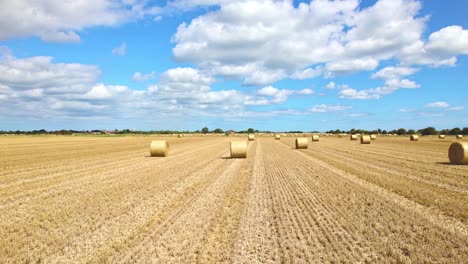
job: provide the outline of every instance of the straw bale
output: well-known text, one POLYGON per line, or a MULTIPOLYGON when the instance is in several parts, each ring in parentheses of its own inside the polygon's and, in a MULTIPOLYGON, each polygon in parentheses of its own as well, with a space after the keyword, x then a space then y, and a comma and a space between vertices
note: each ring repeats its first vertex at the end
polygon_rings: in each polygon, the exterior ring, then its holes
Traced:
POLYGON ((371 137, 368 135, 365 135, 361 136, 360 140, 361 144, 370 144, 371 142, 371 137))
POLYGON ((296 138, 295 143, 296 149, 307 149, 308 147, 308 139, 303 137, 299 138, 296 138))
POLYGON ((232 158, 246 158, 247 156, 247 142, 245 141, 231 141, 230 148, 231 159, 232 158))
POLYGON ((467 165, 468 165, 468 142, 453 142, 449 148, 448 153, 449 159, 452 164, 467 165))
POLYGON ((167 157, 169 154, 169 150, 170 150, 168 142, 165 140, 155 140, 157 141, 152 141, 150 145, 150 154, 151 156, 162 157, 167 157))

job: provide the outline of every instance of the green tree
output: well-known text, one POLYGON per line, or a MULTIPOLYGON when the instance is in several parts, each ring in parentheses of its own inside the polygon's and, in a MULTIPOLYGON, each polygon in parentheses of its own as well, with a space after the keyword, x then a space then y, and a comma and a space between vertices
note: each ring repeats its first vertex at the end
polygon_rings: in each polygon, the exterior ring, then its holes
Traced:
POLYGON ((452 135, 456 135, 460 134, 462 130, 459 128, 454 128, 450 130, 449 134, 452 135))
POLYGON ((403 135, 406 134, 406 129, 402 128, 398 129, 396 133, 399 135, 403 135))
POLYGON ((413 129, 409 129, 407 132, 407 134, 410 134, 411 135, 416 133, 417 132, 413 129))
POLYGON ((221 128, 217 128, 212 132, 217 133, 223 133, 224 132, 221 128))
POLYGON ((247 131, 249 133, 253 133, 256 131, 252 128, 248 128, 247 131))
POLYGON ((205 128, 202 128, 201 132, 205 134, 209 133, 209 128, 207 127, 203 127, 205 128))
POLYGON ((443 130, 439 131, 439 133, 445 135, 450 133, 450 130, 448 129, 441 129, 443 130))
POLYGON ((437 130, 433 127, 429 127, 422 129, 419 130, 417 131, 423 135, 435 135, 437 134, 437 130))

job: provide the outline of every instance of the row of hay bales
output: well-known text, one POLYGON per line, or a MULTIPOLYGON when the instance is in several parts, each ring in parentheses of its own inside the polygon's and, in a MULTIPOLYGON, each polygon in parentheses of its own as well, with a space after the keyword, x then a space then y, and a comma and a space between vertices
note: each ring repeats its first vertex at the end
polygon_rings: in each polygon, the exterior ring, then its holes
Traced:
MULTIPOLYGON (((419 136, 417 135, 411 135, 410 138, 411 141, 417 141, 419 140, 419 136)), ((456 135, 456 139, 463 139, 463 135, 456 135)), ((439 135, 438 138, 440 139, 444 139, 447 137, 444 135, 439 135)))
MULTIPOLYGON (((304 137, 298 137, 300 138, 296 138, 295 143, 296 149, 307 149, 308 147, 308 138, 304 137)), ((361 136, 361 144, 370 144, 371 140, 375 140, 377 138, 376 135, 365 135, 361 136)), ((320 136, 318 135, 312 135, 311 141, 313 142, 317 142, 320 140, 320 136)), ((355 135, 351 135, 350 138, 352 140, 357 140, 357 135, 353 134, 355 135)))
MULTIPOLYGON (((370 144, 371 139, 372 140, 376 140, 377 136, 374 134, 370 134, 372 135, 362 135, 360 136, 361 140, 361 144, 370 144)), ((410 137, 410 141, 419 141, 419 136, 417 135, 411 135, 410 137)), ((353 134, 350 136, 350 140, 356 140, 358 139, 358 135, 357 134, 353 134)), ((456 139, 463 139, 463 135, 456 135, 456 139)), ((439 139, 444 139, 447 137, 444 135, 439 135, 439 139)), ((340 135, 339 137, 341 137, 340 135)))
MULTIPOLYGON (((449 148, 448 153, 449 159, 452 164, 468 165, 468 142, 453 142, 449 148)), ((166 140, 156 140, 151 142, 150 147, 150 155, 154 157, 168 157, 170 150, 170 146, 166 140)), ((231 141, 230 146, 230 158, 247 158, 247 141, 231 141)), ((295 149, 307 149, 309 144, 308 138, 304 137, 300 137, 295 139, 295 149)), ((372 140, 376 140, 376 135, 361 135, 361 144, 370 144, 372 140)), ((418 141, 419 137, 416 135, 411 135, 411 141, 418 141)), ((312 141, 319 141, 319 135, 312 135, 312 141)), ((255 141, 255 136, 250 134, 248 137, 248 141, 255 141)), ((357 135, 351 135, 350 140, 357 140, 357 135)), ((280 139, 280 135, 276 134, 274 137, 276 141, 280 139)))
MULTIPOLYGON (((230 157, 233 158, 247 158, 247 142, 245 141, 231 141, 230 144, 230 157)), ((255 139, 255 135, 251 134, 249 134, 248 137, 248 141, 254 141, 255 139)))
MULTIPOLYGON (((376 140, 377 139, 377 135, 373 134, 369 135, 362 135, 360 136, 360 140, 361 144, 370 144, 372 140, 376 140)), ((354 134, 350 135, 350 140, 357 140, 358 136, 357 134, 354 134)))
MULTIPOLYGON (((275 135, 286 137, 298 137, 321 136, 336 136, 340 138, 348 136, 348 133, 333 134, 328 133, 321 133, 313 134, 305 133, 301 134, 297 133, 286 133, 278 134, 280 133, 275 134, 271 133, 256 133, 254 134, 250 134, 248 135, 267 136, 277 136, 275 135)), ((195 133, 189 135, 193 136, 202 137, 208 137, 212 136, 219 137, 226 136, 226 133, 213 133, 205 134, 195 133)), ((236 134, 229 134, 229 136, 241 137, 246 135, 244 134, 234 133, 236 134)), ((186 136, 185 134, 170 134, 175 137, 182 138, 186 136)), ((384 136, 398 136, 400 135, 394 134, 378 134, 384 136)), ((438 135, 439 139, 445 139, 447 135, 440 134, 442 135, 438 135)), ((463 135, 459 134, 454 136, 458 139, 463 139, 463 135)), ((357 138, 365 134, 351 134, 351 136, 355 135, 357 138)), ((160 134, 160 136, 168 136, 165 134, 160 134)), ((375 134, 371 134, 371 138, 373 136, 378 136, 375 134)), ((7 136, 6 134, 3 135, 7 136)))
MULTIPOLYGON (((296 149, 307 149, 309 143, 308 138, 304 137, 300 137, 295 139, 295 145, 296 149)), ((318 142, 320 140, 320 136, 318 135, 312 135, 311 140, 313 142, 318 142)))
MULTIPOLYGON (((459 134, 460 135, 456 135, 456 139, 463 139, 463 135, 459 134)), ((440 136, 439 134, 439 139, 445 139, 446 137, 446 136, 441 134, 440 136)))
MULTIPOLYGON (((156 140, 151 142, 150 147, 150 155, 154 157, 168 157, 170 149, 168 142, 165 140, 156 140)), ((247 141, 231 141, 230 148, 231 158, 247 158, 247 141)), ((248 141, 255 141, 255 135, 253 134, 248 134, 248 141)), ((278 134, 276 134, 275 137, 276 140, 278 140, 282 137, 278 134)), ((312 140, 316 139, 318 142, 318 136, 314 136, 312 140)), ((184 135, 180 134, 177 136, 180 138, 184 137, 184 135)))

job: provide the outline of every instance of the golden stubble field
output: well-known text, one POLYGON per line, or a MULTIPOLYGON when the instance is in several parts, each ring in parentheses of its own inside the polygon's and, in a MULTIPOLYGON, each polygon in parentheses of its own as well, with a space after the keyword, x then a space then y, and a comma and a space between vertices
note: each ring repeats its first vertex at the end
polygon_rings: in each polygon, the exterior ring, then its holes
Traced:
POLYGON ((257 137, 248 143, 248 159, 229 159, 229 143, 234 137, 168 137, 172 152, 168 158, 149 157, 149 143, 158 136, 105 137, 87 137, 25 136, 0 138, 0 263, 131 263, 135 262, 172 263, 323 263, 327 262, 410 263, 466 263, 468 256, 468 166, 448 165, 447 150, 454 138, 440 139, 424 137, 418 142, 410 142, 407 137, 380 137, 369 145, 362 145, 347 138, 321 137, 319 142, 311 142, 306 150, 293 150, 294 138, 257 137))

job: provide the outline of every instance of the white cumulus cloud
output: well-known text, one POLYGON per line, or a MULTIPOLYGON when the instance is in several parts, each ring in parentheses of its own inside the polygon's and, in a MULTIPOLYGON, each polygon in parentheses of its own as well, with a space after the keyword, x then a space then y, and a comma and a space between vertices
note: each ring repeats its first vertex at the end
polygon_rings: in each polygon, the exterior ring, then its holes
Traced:
POLYGON ((312 68, 308 68, 294 72, 291 77, 294 79, 304 80, 305 79, 310 79, 321 75, 323 71, 322 68, 318 67, 314 69, 312 68))
POLYGON ((315 93, 312 89, 308 88, 307 88, 300 90, 296 93, 303 95, 311 95, 315 93))
POLYGON ((138 20, 148 16, 152 17, 157 15, 160 11, 159 7, 152 5, 146 0, 136 0, 132 1, 120 0, 67 1, 43 0, 39 1, 33 0, 16 0, 14 1, 0 1, 0 41, 20 37, 36 36, 46 41, 53 42, 79 42, 80 38, 77 32, 87 28, 98 26, 113 26, 132 21, 138 20))
POLYGON ((389 80, 390 79, 399 79, 404 76, 408 76, 413 74, 417 72, 419 70, 418 68, 404 67, 397 67, 389 66, 391 67, 386 67, 380 70, 372 75, 372 78, 377 79, 389 80))
POLYGON ((465 107, 461 106, 457 106, 459 107, 451 107, 446 110, 448 111, 461 111, 465 109, 465 107))
POLYGON ((121 44, 121 45, 112 49, 112 54, 116 55, 123 56, 126 54, 126 49, 127 47, 125 42, 124 42, 122 43, 121 44))
MULTIPOLYGON (((380 0, 368 7, 361 7, 359 0, 339 1, 317 0, 295 4, 291 1, 257 0, 229 1, 219 0, 199 0, 195 1, 177 0, 168 4, 173 8, 187 10, 199 7, 216 6, 188 22, 180 24, 173 38, 174 43, 173 54, 178 61, 194 63, 199 69, 210 70, 213 74, 231 78, 240 79, 244 85, 267 86, 286 78, 303 80, 323 76, 328 78, 343 74, 350 74, 365 71, 373 71, 384 61, 395 60, 398 66, 387 67, 375 73, 372 78, 384 80, 385 84, 381 89, 375 88, 382 96, 401 88, 419 88, 418 83, 403 77, 413 74, 420 69, 411 65, 428 65, 432 67, 451 66, 455 65, 458 55, 466 54, 466 30, 459 26, 451 26, 430 34, 428 39, 424 39, 424 31, 429 17, 420 15, 422 4, 417 0, 380 0)), ((377 98, 369 91, 360 93, 349 90, 343 94, 353 94, 362 98, 377 98)))
POLYGON ((336 83, 332 81, 333 82, 329 82, 326 86, 326 89, 332 90, 336 88, 337 87, 336 83))
POLYGON ((379 63, 377 59, 371 58, 365 58, 363 59, 358 59, 339 61, 331 62, 326 65, 326 69, 331 75, 338 74, 345 74, 357 72, 362 71, 368 71, 373 70, 378 67, 379 63))
POLYGON ((358 90, 351 88, 347 88, 342 90, 339 92, 339 98, 348 99, 357 99, 362 100, 373 99, 377 99, 381 98, 381 95, 369 92, 369 90, 358 90))
POLYGON ((314 112, 322 113, 329 112, 342 111, 352 109, 352 106, 334 105, 318 104, 320 105, 316 105, 309 109, 309 111, 314 112))
POLYGON ((446 102, 440 101, 436 102, 434 102, 432 103, 426 104, 426 107, 433 108, 446 108, 450 106, 451 105, 446 102))
POLYGON ((132 77, 132 81, 137 82, 143 82, 151 80, 157 77, 155 72, 151 72, 146 74, 139 72, 135 72, 133 76, 132 77))
POLYGON ((464 30, 461 26, 449 26, 431 34, 425 49, 438 55, 449 57, 454 56, 460 54, 468 55, 468 30, 464 30))

